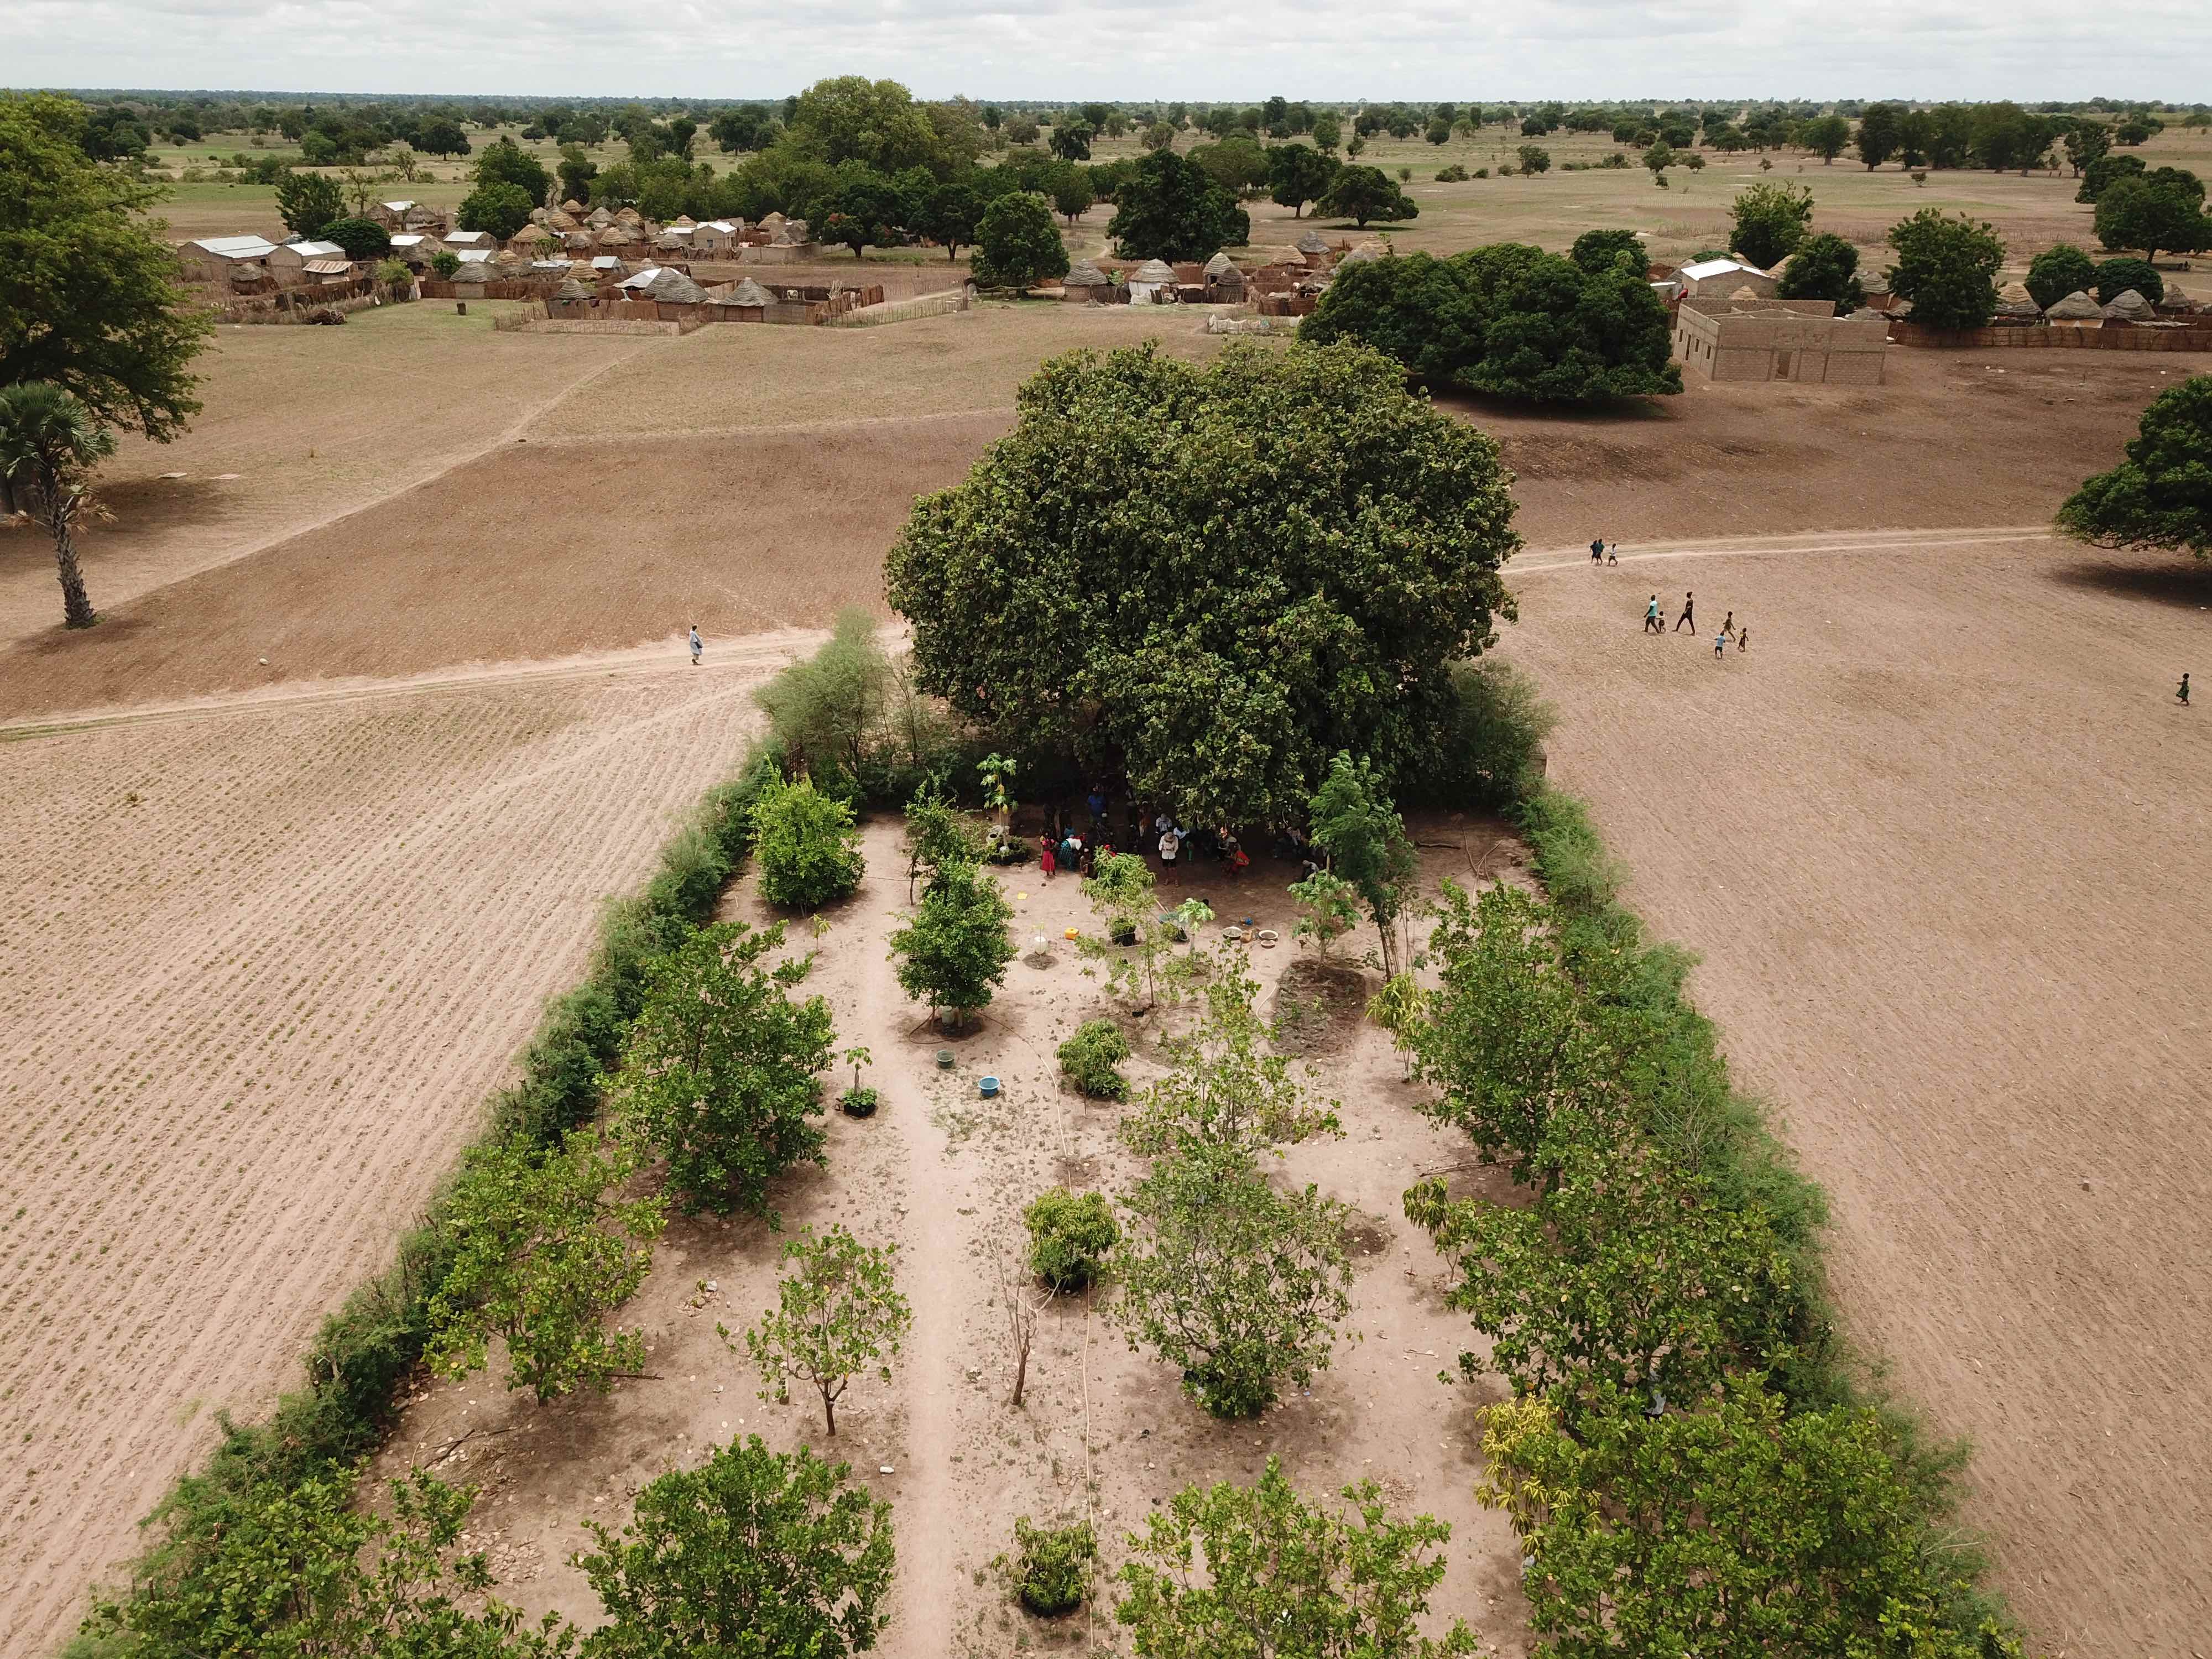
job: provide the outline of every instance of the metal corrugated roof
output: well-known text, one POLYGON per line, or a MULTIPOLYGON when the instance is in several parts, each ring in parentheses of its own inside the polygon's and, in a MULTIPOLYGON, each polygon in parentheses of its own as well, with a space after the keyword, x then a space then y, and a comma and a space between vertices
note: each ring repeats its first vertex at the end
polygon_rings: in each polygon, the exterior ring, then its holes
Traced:
POLYGON ((320 259, 334 257, 345 258, 347 252, 343 246, 333 242, 320 240, 299 240, 285 245, 304 258, 320 259))
POLYGON ((190 245, 223 257, 236 258, 264 258, 275 251, 275 246, 257 234, 198 239, 190 245))
POLYGON ((1681 277, 1692 281, 1700 281, 1732 271, 1738 271, 1765 276, 1765 272, 1735 260, 1724 258, 1704 261, 1681 267, 1679 274, 1681 277))
POLYGON ((320 276, 343 276, 350 274, 352 267, 349 260, 343 258, 332 259, 316 259, 307 261, 303 268, 307 273, 320 276))
POLYGON ((459 250, 458 257, 464 264, 476 264, 489 263, 494 255, 491 249, 465 249, 459 250))
POLYGON ((478 231, 455 231, 448 234, 445 240, 449 243, 467 246, 481 242, 489 242, 492 240, 489 232, 478 231))
POLYGON ((403 213, 418 204, 413 199, 386 201, 380 204, 386 210, 397 213, 403 213))

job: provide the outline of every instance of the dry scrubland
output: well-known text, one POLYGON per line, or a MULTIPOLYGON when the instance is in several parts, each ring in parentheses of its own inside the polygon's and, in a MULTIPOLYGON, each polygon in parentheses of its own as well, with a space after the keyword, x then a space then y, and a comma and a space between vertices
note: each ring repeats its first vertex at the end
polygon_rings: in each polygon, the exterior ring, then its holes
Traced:
MULTIPOLYGON (((44 543, 0 535, 0 721, 215 700, 199 713, 115 720, 0 746, 16 858, 1 941, 21 969, 0 996, 13 1149, 0 1176, 1 1431, 20 1451, 0 1478, 0 1653, 46 1652, 149 1503, 207 1440, 214 1409, 265 1402, 321 1313, 368 1273, 467 1135, 544 994, 574 977, 596 900, 639 873, 676 808, 731 763, 746 726, 744 692, 788 640, 732 648, 732 635, 818 624, 848 600, 878 601, 881 555, 915 493, 951 482, 1011 421, 1014 388, 1044 355, 1158 336, 1178 355, 1210 353, 1192 318, 1027 305, 865 331, 714 328, 674 341, 505 336, 428 305, 361 314, 342 330, 225 330, 195 434, 114 464, 116 522, 86 538, 100 629, 63 635, 44 543), (696 617, 713 649, 696 672, 665 643, 696 617), (612 653, 550 674, 475 666, 612 653)), ((1883 388, 1723 386, 1603 416, 1450 404, 1498 436, 1520 481, 1523 623, 1507 638, 1566 713, 1554 763, 1621 847, 1656 925, 1708 951, 1699 991, 1838 1200, 1837 1261, 1846 1314, 1942 1425, 1978 1437, 1980 1499, 2021 1609, 2051 1650, 2181 1655, 2212 1619, 2200 1547, 2205 1515, 2203 1048, 2185 951, 2203 936, 2204 732, 2164 702, 2212 601, 2196 574, 2032 540, 2074 481, 2115 459, 2143 403, 2202 359, 1892 352, 1883 388), (1748 659, 1636 634, 1643 596, 1688 587, 1754 623, 1748 659), (1600 532, 1626 545, 1624 568, 1595 576, 1566 550, 1600 532)), ((1027 969, 951 1081, 923 1068, 877 938, 892 901, 878 830, 870 888, 831 921, 820 974, 892 1091, 878 1121, 836 1127, 831 1173, 792 1194, 796 1218, 847 1216, 904 1239, 926 1320, 895 1386, 868 1399, 845 1443, 901 1502, 901 1653, 956 1627, 975 1653, 1012 1644, 973 1569, 1075 1484, 1086 1444, 1117 1522, 1187 1477, 1245 1470, 1275 1441, 1310 1486, 1370 1470, 1459 1526, 1449 1599, 1509 1651, 1520 1640, 1505 1534, 1470 1507, 1469 1398, 1426 1380, 1465 1337, 1395 1216, 1410 1170, 1456 1157, 1404 1109, 1395 1065, 1370 1031, 1322 1064, 1353 1137, 1293 1158, 1371 1218, 1354 1345, 1309 1399, 1248 1430, 1214 1428, 1073 1308, 1042 1346, 1036 1408, 1008 1440, 969 1254, 1005 1207, 1049 1178, 1112 1179, 1106 1114, 1060 1098, 1043 1056, 1096 988, 1071 965, 1027 969), (993 1112, 963 1091, 986 1066, 1013 1081, 993 1112)), ((580 1516, 617 1514, 636 1480, 761 1413, 711 1325, 758 1312, 772 1271, 757 1232, 679 1226, 635 1312, 658 1336, 660 1379, 539 1413, 483 1377, 421 1402, 395 1455, 494 1425, 442 1467, 497 1483, 480 1522, 527 1602, 586 1610, 563 1558, 580 1516)), ((1462 149, 1402 146, 1425 210, 1403 246, 1567 238, 1590 222, 1641 225, 1663 255, 1704 243, 1730 193, 1719 167, 1664 195, 1639 170, 1436 187, 1421 180, 1462 149)), ((1875 174, 1840 163, 1803 178, 1866 223, 1979 191, 2019 250, 2044 221, 2087 232, 2069 180, 1875 174)), ((1019 878, 1026 926, 1054 934, 1073 893, 1019 878)), ((771 1439, 799 1432, 798 1408, 766 1414, 771 1439)), ((1097 246, 1103 209, 1069 236, 1097 246)))
POLYGON ((1507 635, 1506 656, 1534 670, 1565 716, 1550 747, 1553 779, 1587 798, 1632 876, 1626 897, 1659 932, 1704 953, 1692 988, 1723 1031, 1742 1080, 1780 1105, 1790 1139, 1833 1197, 1832 1272, 1851 1328, 1942 1428, 1974 1438, 1972 1519, 1992 1530, 2014 1607, 2049 1654, 2191 1655, 2212 1627, 2212 1443, 2204 1379, 2212 1373, 2212 1027, 2201 991, 2203 941, 2212 935, 2212 725, 2171 699, 2180 667, 2203 659, 2212 569, 2028 542, 1826 554, 1789 550, 1522 570, 1525 624, 1507 635), (1652 589, 1674 601, 1693 586, 1708 639, 1644 637, 1638 619, 1652 589), (1709 636, 1729 608, 1754 632, 1750 650, 1715 663, 1709 636))

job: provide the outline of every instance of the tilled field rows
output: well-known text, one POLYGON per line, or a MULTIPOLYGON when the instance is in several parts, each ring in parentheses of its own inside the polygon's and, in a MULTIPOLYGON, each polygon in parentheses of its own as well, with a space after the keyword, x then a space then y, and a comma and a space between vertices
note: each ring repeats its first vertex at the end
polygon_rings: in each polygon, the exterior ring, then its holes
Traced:
POLYGON ((0 1170, 0 1653, 46 1652, 68 1630, 88 1577, 131 1549, 133 1524, 210 1434, 216 1409, 256 1412, 283 1385, 320 1316, 380 1262, 392 1237, 451 1165, 546 995, 574 978, 603 896, 636 881, 678 813, 737 759, 756 673, 683 669, 659 678, 478 689, 79 732, 0 746, 0 820, 13 875, 0 914, 0 1106, 9 1128, 0 1170))

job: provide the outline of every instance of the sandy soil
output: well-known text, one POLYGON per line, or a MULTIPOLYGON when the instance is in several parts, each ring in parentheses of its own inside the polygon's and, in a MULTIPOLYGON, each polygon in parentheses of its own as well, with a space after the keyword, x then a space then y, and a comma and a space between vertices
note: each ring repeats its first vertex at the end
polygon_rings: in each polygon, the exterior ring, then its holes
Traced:
POLYGON ((657 673, 528 678, 387 696, 252 703, 228 713, 132 720, 0 744, 0 829, 11 849, 8 897, 0 910, 0 1104, 11 1130, 0 1160, 0 1655, 47 1653, 70 1629, 86 1584, 133 1547, 134 1524, 210 1440, 217 1408, 252 1415, 286 1385, 320 1316, 386 1259, 396 1231, 450 1167, 548 994, 574 981, 592 938, 600 896, 637 880, 679 812, 732 765, 748 726, 746 694, 772 653, 702 671, 667 656, 657 673))
POLYGON ((1553 776, 1585 797, 1634 877, 1627 896, 1658 931, 1705 953, 1694 985, 1747 1083, 1780 1104, 1792 1143, 1835 1198, 1835 1279, 1850 1328, 1939 1425, 1975 1439, 1972 1519, 1992 1533, 2017 1609, 2051 1655, 2201 1653, 2212 1619, 2212 1277, 2203 940, 2212 936, 2211 714, 2175 706, 2173 682, 2206 660, 2212 569, 2031 541, 1881 550, 1861 536, 1736 553, 1708 544, 1593 573, 1585 559, 1528 560, 1517 574, 1525 623, 1507 634, 1505 655, 1535 670, 1565 717, 1551 748, 1553 776), (1688 587, 1707 638, 1643 636, 1638 618, 1655 588, 1673 617, 1688 587), (1755 642, 1716 663, 1709 638, 1729 610, 1755 642))
MULTIPOLYGON (((712 637, 781 626, 821 626, 847 604, 880 605, 880 561, 916 493, 951 483, 1011 422, 1013 388, 1049 352, 1144 337, 1115 312, 1040 307, 862 331, 707 329, 606 373, 516 441, 327 526, 117 605, 102 628, 75 635, 52 624, 0 654, 0 719, 235 690, 298 677, 385 676, 663 641, 695 618, 712 637), (848 353, 873 343, 883 377, 940 381, 941 408, 862 420, 861 356, 837 356, 850 372, 806 378, 797 372, 804 352, 848 353), (745 428, 716 425, 747 403, 734 392, 668 404, 663 416, 705 428, 627 437, 653 387, 670 378, 705 386, 758 387, 778 421, 745 428)), ((1518 476, 1519 527, 1534 549, 1572 547, 1599 533, 1633 548, 1665 537, 1792 532, 1839 525, 1882 528, 2043 524, 2081 475, 2114 462, 2143 404, 2203 360, 2036 355, 2026 364, 1895 349, 1881 388, 1706 386, 1628 415, 1535 414, 1462 398, 1447 405, 1495 434, 1518 476)), ((0 558, 33 566, 44 548, 22 532, 0 539, 0 558)), ((1170 350, 1210 349, 1208 337, 1171 331, 1160 337, 1170 350)), ((96 595, 105 574, 97 546, 87 556, 96 595)))
MULTIPOLYGON (((1048 1626, 1014 1609, 989 1563, 1012 1543, 1014 1517, 1095 1520, 1109 1574, 1125 1557, 1121 1535, 1154 1504, 1189 1481, 1255 1477, 1271 1451, 1309 1492, 1374 1475, 1399 1504, 1452 1523, 1451 1571, 1437 1601, 1468 1619, 1500 1654, 1523 1651, 1517 1552, 1508 1527, 1474 1504, 1473 1408, 1503 1389, 1437 1382, 1471 1333, 1440 1304, 1443 1283, 1434 1254, 1399 1214, 1401 1194, 1419 1174, 1458 1164, 1465 1146, 1413 1113, 1387 1039, 1370 1027, 1311 1065, 1314 1090, 1341 1102, 1345 1139, 1292 1149, 1285 1177, 1315 1181, 1358 1209, 1356 1308, 1330 1369, 1256 1423, 1220 1425, 1182 1397, 1170 1369, 1128 1349, 1087 1298, 1063 1299, 1042 1320, 1023 1409, 1010 1407, 1011 1360, 994 1301, 994 1262, 1018 1231, 1018 1209, 1053 1183, 1112 1190, 1137 1170, 1112 1136, 1117 1106, 1084 1101, 1060 1088, 1053 1050, 1082 1019, 1115 1012, 1060 933, 1097 924, 1074 880, 1042 881, 1033 866, 1006 876, 1020 942, 1046 939, 1052 965, 1012 964, 1006 989, 940 1073, 931 1055, 945 1042, 896 988, 884 943, 907 898, 896 824, 877 823, 867 831, 868 879, 854 900, 793 929, 793 949, 820 952, 807 986, 830 999, 842 1044, 869 1046, 884 1108, 864 1123, 831 1115, 828 1170, 793 1178, 778 1195, 787 1228, 842 1223, 872 1243, 896 1243, 916 1328, 890 1385, 854 1384, 828 1442, 815 1404, 763 1405, 753 1372, 716 1337, 717 1322, 739 1331, 773 1302, 779 1241, 757 1223, 678 1222, 665 1237, 649 1283, 623 1316, 647 1333, 653 1378, 541 1409, 490 1376, 422 1389, 380 1467, 395 1474, 419 1462, 485 1486, 476 1535, 493 1553, 511 1600, 589 1621, 599 1604, 568 1555, 590 1541, 581 1519, 620 1520, 638 1486, 738 1435, 832 1452, 894 1504, 900 1554, 896 1621, 881 1651, 894 1656, 973 1655, 1112 1639, 1110 1615, 1048 1626), (996 1102, 978 1099, 974 1079, 989 1073, 1005 1082, 996 1102)), ((1512 867, 1492 826, 1443 825, 1427 834, 1432 875, 1512 867)), ((1287 874, 1264 864, 1237 891, 1200 882, 1224 922, 1249 915, 1288 933, 1287 874)), ((1125 1022, 1139 1049, 1132 1079, 1157 1075, 1159 1017, 1125 1022)), ((1253 951, 1250 966, 1270 985, 1297 951, 1253 951)), ((758 924, 771 915, 741 888, 726 914, 758 924)))

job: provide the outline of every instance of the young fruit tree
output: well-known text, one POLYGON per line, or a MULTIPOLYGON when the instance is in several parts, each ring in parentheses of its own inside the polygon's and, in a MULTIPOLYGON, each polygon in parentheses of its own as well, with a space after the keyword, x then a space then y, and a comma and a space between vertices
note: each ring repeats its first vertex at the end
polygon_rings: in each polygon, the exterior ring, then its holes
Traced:
POLYGON ((866 868, 849 805, 817 793, 810 778, 791 783, 775 780, 763 787, 752 811, 763 894, 771 903, 787 908, 811 910, 856 891, 866 868))
POLYGON ((1054 1291, 1036 1287, 1022 1252, 1000 1240, 994 1240, 991 1253, 995 1279, 994 1298, 1005 1323, 1008 1352, 1013 1370, 1010 1403, 1018 1410, 1024 1402, 1029 1363, 1039 1316, 1053 1302, 1054 1291))
POLYGON ((1313 940, 1323 961, 1330 957, 1335 941, 1358 924, 1361 915, 1358 890, 1331 871, 1319 870, 1289 888, 1289 893, 1302 912, 1292 933, 1299 940, 1313 940))
POLYGON ((825 1462, 804 1447, 789 1455, 772 1453, 757 1435, 720 1448, 696 1469, 678 1469, 653 1480, 637 1495, 635 1519, 618 1534, 597 1522, 586 1522, 599 1547, 575 1557, 607 1613, 607 1623, 591 1635, 588 1650, 597 1659, 670 1659, 675 1655, 799 1656, 828 1659, 871 1651, 889 1620, 886 1604, 893 1580, 894 1546, 890 1504, 848 1484, 850 1465, 825 1462))
POLYGON ((1450 1526, 1425 1515, 1394 1519, 1373 1480, 1342 1489, 1350 1511, 1307 1503, 1289 1483, 1272 1455, 1255 1486, 1186 1486, 1131 1537, 1131 1558, 1116 1576, 1124 1593, 1115 1607, 1116 1620, 1132 1629, 1138 1653, 1165 1659, 1231 1654, 1358 1656, 1359 1659, 1465 1659, 1479 1651, 1475 1633, 1459 1619, 1438 1638, 1424 1636, 1420 1626, 1446 1569, 1439 1549, 1450 1539, 1450 1526))
POLYGON ((1310 801, 1309 813, 1314 842, 1328 856, 1331 870, 1351 884, 1368 907, 1381 942, 1381 963, 1386 975, 1399 972, 1411 955, 1409 943, 1401 934, 1401 920, 1407 915, 1418 894, 1419 860, 1381 776, 1366 763, 1340 753, 1333 759, 1328 775, 1310 801))
MULTIPOLYGON (((787 1404, 791 1382, 796 1379, 813 1388, 822 1399, 827 1434, 836 1437, 836 1405, 856 1375, 872 1369, 887 1382, 890 1375, 885 1355, 896 1356, 912 1322, 909 1303, 895 1288, 892 1263, 897 1247, 864 1246, 840 1224, 817 1237, 810 1228, 787 1243, 782 1255, 792 1269, 780 1280, 777 1307, 765 1312, 759 1325, 743 1333, 744 1347, 763 1382, 760 1398, 787 1404)), ((717 1330, 735 1352, 726 1328, 717 1330)))
POLYGON ((1132 1150, 1148 1158, 1175 1152, 1221 1150, 1251 1159, 1273 1148, 1342 1132, 1332 1103, 1313 1105, 1291 1073, 1288 1058, 1265 1047, 1270 1032, 1256 1013, 1257 984, 1233 958, 1223 962, 1206 991, 1207 1015, 1193 1033, 1164 1044, 1174 1069, 1145 1090, 1138 1108, 1122 1118, 1119 1135, 1132 1150))
POLYGON ((1023 1212, 1030 1243, 1028 1264, 1034 1275, 1056 1294, 1079 1293, 1097 1279, 1121 1236, 1109 1199, 1095 1191, 1078 1194, 1058 1186, 1038 1196, 1023 1212))
POLYGON ((1807 234, 1814 207, 1811 192, 1803 187, 1761 182, 1748 186, 1735 198, 1731 207, 1732 228, 1729 240, 1729 250, 1764 271, 1790 255, 1807 234))
POLYGON ((912 620, 919 684, 965 719, 1030 748, 1072 751, 1088 775, 1113 778, 1186 823, 1261 823, 1299 818, 1336 751, 1365 753, 1394 774, 1420 766, 1452 696, 1450 665, 1489 640, 1495 615, 1513 613, 1498 566, 1519 544, 1510 529, 1512 504, 1492 441, 1407 392, 1400 366, 1355 346, 1277 351, 1234 341, 1208 366, 1187 365, 1149 347, 1052 359, 1021 390, 1018 422, 960 485, 921 499, 886 562, 890 602, 912 620), (1144 617, 1144 625, 1101 625, 1100 617, 1144 617))
POLYGON ((1081 889, 1107 924, 1104 939, 1084 936, 1078 946, 1086 955, 1105 962, 1109 989, 1133 1000, 1142 997, 1140 1011, 1149 1011, 1165 996, 1171 1002, 1180 999, 1183 963, 1171 950, 1166 927, 1159 919, 1153 873, 1142 858, 1132 854, 1109 854, 1096 860, 1092 876, 1081 878, 1081 889))
POLYGON ((915 902, 916 883, 925 871, 933 875, 952 866, 974 866, 981 863, 987 847, 982 833, 934 787, 924 787, 904 807, 910 905, 915 902))
POLYGON ((508 1389, 531 1389, 540 1404, 582 1387, 605 1393, 617 1375, 638 1370, 643 1360, 642 1338, 636 1332, 609 1332, 602 1321, 642 1284, 665 1218, 659 1198, 620 1202, 608 1198, 635 1170, 632 1153, 586 1129, 575 1132, 558 1151, 547 1151, 510 1135, 468 1153, 447 1202, 448 1224, 458 1243, 453 1265, 428 1310, 427 1364, 440 1375, 458 1378, 487 1366, 490 1340, 502 1338, 508 1350, 508 1389))
POLYGON ((926 1000, 931 1010, 951 1008, 956 1030, 964 1024, 968 1012, 988 1006, 1017 951, 1006 927, 1014 913, 998 883, 971 865, 957 864, 940 868, 924 891, 921 903, 908 925, 892 933, 890 941, 898 982, 909 996, 926 1000))
POLYGON ((607 1090, 616 1120, 634 1139, 667 1161, 669 1185, 684 1212, 750 1213, 775 1220, 768 1199, 769 1182, 801 1162, 823 1163, 823 1133, 811 1121, 823 1113, 819 1076, 828 1066, 834 1033, 828 1006, 820 996, 796 1001, 760 963, 785 943, 781 923, 760 930, 733 921, 704 927, 644 968, 644 1004, 630 1030, 607 1090))
POLYGON ((1121 1200, 1133 1225, 1114 1258, 1112 1274, 1122 1290, 1108 1311, 1133 1349, 1146 1346, 1182 1372, 1186 1391, 1218 1418, 1253 1417, 1272 1402, 1284 1377, 1302 1385, 1328 1364, 1337 1322, 1348 1313, 1351 1268, 1343 1241, 1348 1211, 1310 1186, 1285 1196, 1272 1187, 1247 1152, 1223 1146, 1194 1146, 1161 1156, 1121 1200))

